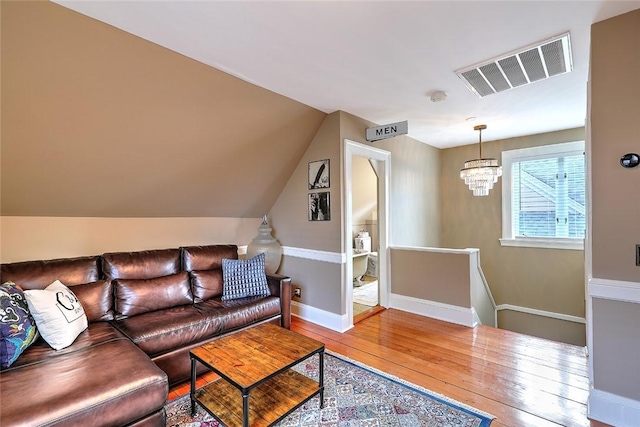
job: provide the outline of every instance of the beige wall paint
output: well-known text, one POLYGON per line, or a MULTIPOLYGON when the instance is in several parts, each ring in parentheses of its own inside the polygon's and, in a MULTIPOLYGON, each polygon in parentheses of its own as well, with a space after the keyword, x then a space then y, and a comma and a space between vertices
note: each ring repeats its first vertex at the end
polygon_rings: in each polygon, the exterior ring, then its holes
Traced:
POLYGON ((638 386, 640 379, 640 322, 640 311, 638 303, 633 303, 593 298, 593 333, 594 337, 593 354, 593 379, 595 388, 640 402, 640 390, 638 386))
MULTIPOLYGON (((391 151, 391 226, 391 241, 396 244, 427 246, 437 246, 439 239, 439 184, 439 157, 437 149, 407 137, 398 137, 379 143, 367 143, 365 139, 365 128, 375 124, 342 111, 338 111, 327 116, 270 212, 271 222, 275 235, 284 246, 334 253, 342 253, 342 197, 341 168, 343 141, 347 139, 391 151), (307 198, 309 193, 307 181, 308 162, 322 159, 330 159, 330 171, 331 221, 308 222, 307 198)), ((301 303, 342 315, 346 313, 342 277, 344 265, 285 256, 279 272, 293 277, 304 287, 313 286, 313 297, 303 299, 301 303), (289 267, 303 262, 308 270, 289 267), (321 272, 321 279, 312 271, 321 272)))
POLYGON ((365 128, 378 125, 345 112, 341 112, 341 138, 361 143, 391 152, 390 195, 390 245, 436 247, 440 245, 440 208, 440 166, 439 149, 433 147, 406 136, 400 136, 376 142, 367 142, 365 136, 365 128))
POLYGON ((341 252, 341 216, 340 151, 339 138, 340 116, 338 111, 327 116, 277 199, 270 212, 271 223, 274 235, 282 245, 321 251, 341 252), (330 195, 331 219, 327 221, 308 221, 308 194, 319 191, 328 191, 330 195), (308 162, 330 159, 330 188, 319 190, 308 190, 308 162))
POLYGON ((568 321, 509 310, 500 310, 498 313, 498 325, 509 325, 509 330, 535 336, 542 337, 556 341, 582 346, 586 346, 585 325, 581 323, 568 321))
POLYGON ((352 167, 352 216, 353 226, 352 235, 355 239, 360 230, 364 230, 370 233, 372 247, 372 251, 377 251, 377 220, 378 194, 377 196, 378 182, 377 177, 368 159, 357 156, 353 156, 352 167))
POLYGON ((280 267, 279 272, 283 272, 292 278, 292 285, 301 288, 302 296, 297 300, 301 303, 327 312, 341 315, 346 313, 344 301, 341 296, 343 292, 341 285, 341 281, 343 264, 323 262, 309 259, 285 256, 280 267))
POLYGON ((100 254, 107 252, 155 249, 194 245, 225 244, 247 245, 256 234, 261 218, 255 218, 138 218, 54 217, 11 217, 5 216, 0 219, 0 262, 4 263, 29 260, 61 258, 100 254))
MULTIPOLYGON (((584 317, 584 251, 512 247, 501 247, 499 241, 502 231, 502 178, 487 197, 474 197, 459 177, 459 171, 465 161, 479 156, 477 144, 441 150, 441 241, 444 248, 480 248, 481 265, 497 304, 509 304, 552 312, 584 317)), ((584 128, 568 130, 483 143, 483 156, 500 159, 502 151, 585 139, 584 128)), ((551 334, 546 334, 531 321, 530 334, 552 338, 551 334)), ((513 329, 509 322, 514 316, 500 316, 499 326, 506 329, 513 329)), ((578 334, 572 337, 573 342, 584 342, 585 332, 584 325, 580 325, 578 334)), ((576 328, 572 325, 563 335, 576 334, 576 328)), ((564 328, 568 322, 557 321, 556 328, 564 328)), ((514 328, 522 329, 523 323, 519 322, 514 328)), ((485 136, 490 136, 490 126, 485 136)))
MULTIPOLYGON (((591 271, 593 278, 624 282, 631 289, 640 289, 640 267, 636 266, 633 258, 634 246, 640 242, 640 199, 637 195, 640 182, 640 168, 628 170, 618 165, 621 154, 640 151, 640 87, 637 70, 640 66, 640 8, 638 10, 594 24, 591 33, 591 109, 590 113, 592 192, 592 236, 591 271)), ((595 389, 604 391, 640 402, 640 328, 640 304, 624 301, 593 298, 591 323, 592 335, 593 384, 595 389)))
POLYGON ((391 248, 391 292, 397 294, 430 301, 462 307, 471 308, 470 265, 469 254, 463 254, 391 248))
POLYGON ((640 198, 637 193, 640 182, 640 167, 625 169, 619 165, 620 156, 630 152, 640 153, 640 85, 637 80, 640 67, 640 9, 632 12, 592 25, 591 97, 592 191, 593 277, 636 282, 640 283, 640 267, 635 265, 635 245, 640 243, 640 198))
POLYGON ((317 110, 251 84, 110 26, 49 2, 2 2, 2 154, 1 158, 2 216, 112 217, 185 217, 256 218, 269 211, 326 115, 317 110))

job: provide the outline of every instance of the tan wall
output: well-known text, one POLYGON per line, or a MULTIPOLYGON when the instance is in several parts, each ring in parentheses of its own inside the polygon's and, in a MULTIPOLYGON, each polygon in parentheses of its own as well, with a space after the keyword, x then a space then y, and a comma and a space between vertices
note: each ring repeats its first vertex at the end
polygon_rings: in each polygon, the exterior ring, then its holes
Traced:
POLYGON ((640 379, 640 370, 638 366, 640 358, 640 311, 638 303, 633 303, 593 298, 593 334, 594 338, 593 353, 593 381, 596 389, 608 392, 640 402, 640 390, 638 386, 640 379))
POLYGON ((452 253, 411 250, 392 248, 391 253, 391 292, 397 294, 440 303, 469 308, 471 307, 470 266, 469 255, 452 253))
MULTIPOLYGON (((459 176, 459 171, 465 161, 478 157, 478 145, 474 144, 441 150, 441 241, 444 248, 479 248, 482 267, 497 304, 508 304, 575 316, 584 317, 584 251, 510 247, 502 247, 499 242, 502 232, 502 177, 487 197, 474 197, 459 176)), ((585 139, 584 128, 569 130, 483 143, 483 156, 500 159, 502 151, 585 139)), ((510 323, 511 316, 500 316, 499 327, 512 330, 510 323)), ((580 324, 578 334, 571 339, 577 343, 585 340, 585 326, 580 324)), ((528 333, 546 337, 532 321, 528 333)), ((564 328, 568 322, 557 321, 556 328, 564 328)), ((564 335, 576 332, 575 324, 564 335)), ((519 322, 517 327, 522 329, 523 322, 519 322)))
POLYGON ((275 237, 285 246, 333 252, 341 252, 341 220, 340 147, 339 141, 340 119, 340 112, 335 112, 327 116, 273 206, 270 213, 271 223, 275 237), (308 194, 327 190, 330 194, 331 219, 327 221, 308 221, 308 194), (308 189, 308 162, 329 159, 330 163, 330 185, 329 189, 313 190, 308 189))
POLYGON ((302 293, 301 298, 297 299, 300 303, 335 314, 345 314, 345 304, 342 297, 343 293, 341 282, 343 264, 324 262, 296 257, 284 256, 280 267, 279 272, 287 275, 291 277, 293 286, 300 287, 302 293))
POLYGON ((357 156, 353 156, 352 165, 352 220, 353 227, 352 234, 355 239, 361 229, 369 232, 371 239, 372 247, 372 251, 377 251, 377 218, 378 196, 377 192, 378 186, 377 177, 368 159, 357 156))
POLYGON ((640 267, 635 265, 635 245, 640 243, 640 199, 637 195, 640 182, 640 167, 625 169, 618 163, 623 154, 631 152, 640 153, 640 85, 637 80, 640 67, 640 9, 630 13, 595 24, 592 28, 591 94, 592 190, 593 277, 640 282, 640 267))
MULTIPOLYGON (((343 140, 347 139, 381 148, 391 152, 391 200, 390 204, 391 216, 390 233, 393 244, 437 246, 439 242, 439 210, 438 206, 439 192, 439 157, 437 149, 407 137, 397 137, 381 143, 367 143, 365 139, 365 128, 375 124, 339 110, 327 116, 270 212, 271 223, 275 235, 284 246, 336 253, 342 253, 342 206, 341 161, 343 140), (330 159, 330 185, 331 207, 331 221, 308 222, 307 198, 310 191, 307 183, 308 162, 323 159, 330 159)), ((302 303, 338 314, 346 314, 342 281, 342 265, 286 256, 278 272, 295 277, 303 288, 303 294, 309 295, 305 287, 312 287, 312 295, 302 299, 302 303), (304 264, 308 269, 295 269, 298 264, 304 264), (313 271, 322 272, 318 276, 313 271)))
MULTIPOLYGON (((640 168, 624 169, 618 163, 622 154, 640 151, 640 88, 637 71, 640 67, 640 9, 593 25, 591 35, 591 109, 590 113, 592 181, 592 272, 593 278, 633 282, 640 288, 640 267, 635 265, 633 254, 635 245, 640 243, 640 199, 637 195, 640 182, 640 168)), ((594 388, 635 400, 640 402, 640 371, 638 363, 640 359, 640 304, 621 301, 592 298, 592 343, 594 388)))
POLYGON ((498 312, 498 324, 505 329, 503 325, 509 325, 509 330, 535 336, 542 337, 556 341, 582 346, 586 346, 585 325, 581 323, 561 320, 532 314, 508 310, 502 310, 498 312))
POLYGON ((63 258, 119 251, 131 251, 167 248, 192 245, 225 244, 247 245, 256 234, 261 220, 257 218, 239 219, 235 218, 129 218, 63 217, 11 217, 5 216, 0 218, 0 263, 29 260, 63 258))
POLYGON ((390 193, 390 245, 437 247, 440 243, 440 209, 440 166, 439 149, 433 147, 406 136, 400 136, 376 142, 367 142, 365 136, 365 128, 378 125, 342 111, 341 118, 341 138, 350 140, 382 149, 391 152, 390 193))
POLYGON ((319 111, 241 80, 115 28, 49 2, 1 2, 2 12, 2 216, 112 217, 193 217, 258 218, 269 211, 326 115, 319 111))

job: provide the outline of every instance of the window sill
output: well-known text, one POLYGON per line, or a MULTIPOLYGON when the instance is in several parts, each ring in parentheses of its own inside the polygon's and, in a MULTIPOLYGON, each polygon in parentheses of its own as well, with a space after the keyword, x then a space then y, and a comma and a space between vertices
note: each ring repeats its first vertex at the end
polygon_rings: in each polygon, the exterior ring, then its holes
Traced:
POLYGON ((584 250, 584 239, 572 238, 537 238, 520 237, 516 238, 503 238, 499 239, 501 246, 518 247, 540 248, 549 249, 581 250, 584 250))

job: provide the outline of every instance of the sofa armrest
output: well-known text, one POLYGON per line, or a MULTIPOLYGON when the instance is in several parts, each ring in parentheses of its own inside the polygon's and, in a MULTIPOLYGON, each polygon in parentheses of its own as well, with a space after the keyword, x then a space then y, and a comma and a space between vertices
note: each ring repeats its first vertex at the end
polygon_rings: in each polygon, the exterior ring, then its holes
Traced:
POLYGON ((292 298, 291 289, 291 278, 283 275, 275 274, 267 274, 267 280, 271 294, 271 295, 280 297, 281 313, 281 326, 287 329, 290 329, 291 312, 291 302, 292 298))

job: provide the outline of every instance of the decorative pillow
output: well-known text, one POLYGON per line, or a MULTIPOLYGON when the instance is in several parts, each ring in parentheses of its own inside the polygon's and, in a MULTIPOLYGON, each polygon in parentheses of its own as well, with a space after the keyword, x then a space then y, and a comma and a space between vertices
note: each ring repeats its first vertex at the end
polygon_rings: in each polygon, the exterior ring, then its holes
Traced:
POLYGON ((88 327, 87 317, 81 304, 72 291, 57 280, 43 290, 28 290, 24 291, 30 311, 43 338, 52 348, 59 350, 67 347, 73 343, 78 335, 88 327))
POLYGON ((253 296, 267 296, 271 294, 268 285, 265 272, 265 254, 261 253, 252 258, 243 260, 222 259, 223 283, 223 290, 222 301, 230 300, 253 296))
POLYGON ((0 366, 5 367, 9 367, 20 355, 30 345, 37 339, 38 335, 36 324, 29 312, 28 306, 23 292, 21 288, 12 282, 6 282, 0 286, 0 366))

